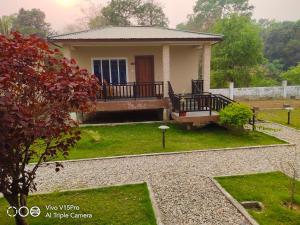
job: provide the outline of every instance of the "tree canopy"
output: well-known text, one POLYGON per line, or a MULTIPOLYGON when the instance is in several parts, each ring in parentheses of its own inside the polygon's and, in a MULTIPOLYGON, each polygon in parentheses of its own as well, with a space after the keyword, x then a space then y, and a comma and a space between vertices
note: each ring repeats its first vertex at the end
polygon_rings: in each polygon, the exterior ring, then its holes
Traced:
POLYGON ((235 14, 242 15, 251 16, 253 8, 254 7, 250 5, 248 0, 197 0, 197 1, 193 9, 193 14, 189 15, 187 23, 182 23, 177 26, 177 28, 190 30, 197 31, 209 31, 216 22, 220 19, 230 15, 234 13, 235 14))
POLYGON ((168 25, 168 19, 165 14, 161 6, 157 4, 152 0, 152 1, 145 2, 145 3, 141 5, 138 9, 137 16, 137 22, 139 25, 148 26, 152 26, 167 27, 168 25))
POLYGON ((15 16, 13 15, 7 16, 3 15, 5 16, 0 17, 0 34, 5 35, 9 35, 12 29, 14 20, 15 20, 15 16))
POLYGON ((12 29, 21 33, 25 35, 35 34, 41 37, 45 37, 51 33, 51 31, 50 24, 46 22, 45 21, 46 16, 44 12, 39 9, 35 9, 27 10, 21 8, 15 18, 13 22, 13 24, 12 29))
POLYGON ((276 60, 280 60, 283 65, 284 65, 284 69, 288 69, 291 66, 296 66, 300 61, 300 20, 294 22, 275 22, 273 21, 268 24, 263 29, 264 47, 265 56, 271 61, 276 60))
POLYGON ((166 27, 168 24, 168 20, 162 8, 159 4, 152 0, 142 1, 144 0, 112 0, 104 7, 98 7, 96 12, 87 11, 87 23, 88 27, 92 29, 101 27, 109 25, 116 26, 129 26, 134 25, 153 26, 157 26, 166 27))
POLYGON ((258 26, 252 22, 250 18, 246 16, 240 16, 236 14, 231 15, 231 16, 218 21, 213 28, 214 33, 220 33, 224 35, 224 41, 220 43, 213 48, 212 67, 212 79, 214 87, 222 87, 226 86, 227 82, 231 81, 235 82, 236 86, 249 86, 251 81, 251 69, 258 64, 263 62, 263 44, 260 35, 260 30, 258 26))

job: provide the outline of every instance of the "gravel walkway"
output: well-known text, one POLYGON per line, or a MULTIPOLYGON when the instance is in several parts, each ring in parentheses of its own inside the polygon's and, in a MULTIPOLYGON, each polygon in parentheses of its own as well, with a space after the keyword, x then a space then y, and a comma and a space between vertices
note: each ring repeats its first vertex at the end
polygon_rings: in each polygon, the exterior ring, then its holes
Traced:
MULTIPOLYGON (((148 156, 108 159, 102 159, 89 161, 65 162, 63 170, 55 175, 52 164, 39 170, 37 180, 39 191, 43 192, 76 188, 125 184, 143 182, 147 182, 153 191, 155 199, 161 214, 161 219, 162 223, 167 225, 194 224, 214 225, 219 224, 225 225, 230 224, 249 224, 246 220, 215 186, 208 177, 228 175, 246 174, 272 171, 281 169, 281 162, 295 158, 295 152, 296 148, 292 146, 270 147, 250 149, 250 148, 235 150, 185 153, 181 154, 148 156)), ((299 134, 296 130, 273 124, 259 124, 273 129, 264 130, 273 135, 287 140, 300 145, 299 134)))

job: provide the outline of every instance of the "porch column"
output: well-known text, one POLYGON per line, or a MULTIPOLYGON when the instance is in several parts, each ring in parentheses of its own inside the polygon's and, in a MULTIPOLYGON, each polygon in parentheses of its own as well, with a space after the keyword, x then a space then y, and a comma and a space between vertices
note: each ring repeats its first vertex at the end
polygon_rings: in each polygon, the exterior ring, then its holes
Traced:
MULTIPOLYGON (((70 112, 69 114, 71 118, 72 119, 77 122, 80 123, 84 122, 83 121, 83 114, 79 112, 70 112)), ((71 46, 67 45, 63 45, 63 56, 68 59, 71 59, 72 58, 71 51, 71 46)))
MULTIPOLYGON (((169 97, 168 92, 168 81, 170 81, 170 46, 168 45, 163 45, 162 54, 163 75, 164 89, 164 98, 168 98, 169 97)), ((163 114, 163 119, 164 121, 168 121, 169 119, 169 109, 165 108, 164 107, 163 114)))
POLYGON ((209 92, 210 88, 210 79, 211 61, 211 45, 209 44, 207 44, 203 46, 203 50, 202 65, 202 74, 204 82, 204 90, 205 92, 209 92))
POLYGON ((168 45, 163 45, 163 53, 162 59, 163 69, 163 73, 164 91, 164 96, 165 98, 168 97, 168 81, 170 81, 170 46, 168 45))

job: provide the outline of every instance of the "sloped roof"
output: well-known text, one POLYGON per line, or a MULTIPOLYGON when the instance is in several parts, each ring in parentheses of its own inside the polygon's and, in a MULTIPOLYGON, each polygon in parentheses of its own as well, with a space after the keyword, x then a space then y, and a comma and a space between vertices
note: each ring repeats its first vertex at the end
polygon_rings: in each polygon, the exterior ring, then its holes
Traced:
POLYGON ((50 40, 55 41, 151 41, 173 40, 176 41, 194 41, 207 40, 218 41, 222 40, 222 35, 211 34, 205 33, 199 33, 172 29, 156 27, 154 27, 130 26, 132 27, 105 27, 97 29, 71 33, 53 36, 49 37, 50 40))

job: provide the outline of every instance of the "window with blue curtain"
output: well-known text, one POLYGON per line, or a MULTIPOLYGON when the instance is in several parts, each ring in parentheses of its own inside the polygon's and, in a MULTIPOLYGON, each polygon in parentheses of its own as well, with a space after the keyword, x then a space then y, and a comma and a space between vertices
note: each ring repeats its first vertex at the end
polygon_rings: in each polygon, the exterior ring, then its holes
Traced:
POLYGON ((102 84, 105 80, 108 83, 114 84, 123 83, 121 84, 127 83, 127 69, 126 60, 124 59, 101 59, 97 60, 94 60, 93 63, 94 73, 102 84))

